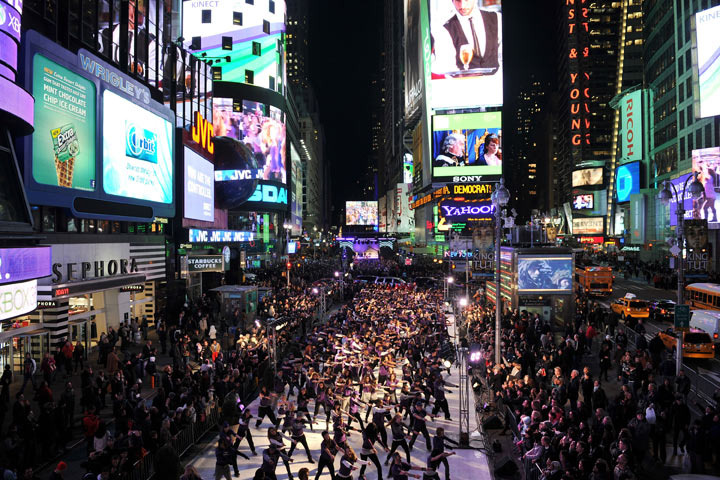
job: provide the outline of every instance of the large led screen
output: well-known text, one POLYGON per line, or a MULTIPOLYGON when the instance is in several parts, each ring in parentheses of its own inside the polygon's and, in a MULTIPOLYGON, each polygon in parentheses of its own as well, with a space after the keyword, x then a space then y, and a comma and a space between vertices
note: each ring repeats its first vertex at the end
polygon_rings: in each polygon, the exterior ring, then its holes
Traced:
POLYGON ((185 48, 198 57, 217 58, 222 60, 214 66, 222 68, 222 81, 248 83, 279 91, 283 83, 285 15, 285 0, 219 0, 207 1, 187 0, 183 2, 183 35, 185 48))
POLYGON ((103 95, 103 189, 107 194, 147 201, 169 204, 173 202, 173 134, 174 126, 172 122, 108 90, 104 90, 103 95))
POLYGON ((378 226, 378 203, 375 201, 346 201, 346 225, 357 225, 378 226))
POLYGON ((574 235, 585 235, 604 234, 604 217, 576 217, 572 219, 572 227, 574 235))
POLYGON ((212 163, 206 160, 186 146, 184 149, 184 217, 186 218, 210 222, 214 222, 214 188, 215 184, 214 167, 212 163))
POLYGON ((579 195, 575 195, 573 199, 573 209, 577 210, 592 209, 594 208, 594 194, 581 194, 579 195))
POLYGON ((545 291, 555 291, 572 292, 572 257, 566 256, 518 256, 518 289, 521 292, 534 291, 540 292, 545 291))
POLYGON ((286 130, 282 111, 275 107, 252 101, 244 101, 233 106, 233 99, 225 98, 214 98, 213 103, 213 123, 215 136, 225 136, 236 139, 244 143, 253 153, 257 161, 258 168, 255 178, 262 180, 272 180, 287 184, 286 159, 286 130))
MULTIPOLYGON (((704 195, 700 198, 693 201, 692 208, 695 212, 694 218, 704 219, 711 223, 718 223, 718 197, 720 190, 720 147, 692 150, 692 170, 696 174, 698 181, 704 186, 704 195)), ((682 190, 682 185, 678 185, 678 189, 682 190)))
POLYGON ((477 113, 433 116, 433 136, 432 141, 433 157, 433 175, 437 178, 450 177, 458 175, 476 175, 492 177, 499 177, 502 173, 502 145, 501 112, 489 112, 487 113, 477 113))
POLYGON ((697 51, 698 75, 700 99, 700 118, 720 115, 720 34, 720 6, 696 13, 697 51))
POLYGON ((32 177, 38 184, 85 191, 94 191, 96 186, 96 136, 95 132, 96 114, 96 88, 93 82, 39 54, 35 54, 32 61, 33 74, 32 91, 35 100, 35 132, 32 136, 32 177))
POLYGON ((603 169, 598 167, 599 168, 590 168, 578 170, 572 172, 572 187, 592 186, 603 185, 603 169))
POLYGON ((502 16, 501 18, 501 0, 430 0, 429 7, 432 52, 431 57, 431 106, 436 109, 485 106, 500 106, 503 102, 502 16))
POLYGON ((616 170, 615 182, 616 186, 617 201, 620 203, 629 201, 632 194, 636 194, 640 192, 640 162, 634 162, 619 166, 616 170))

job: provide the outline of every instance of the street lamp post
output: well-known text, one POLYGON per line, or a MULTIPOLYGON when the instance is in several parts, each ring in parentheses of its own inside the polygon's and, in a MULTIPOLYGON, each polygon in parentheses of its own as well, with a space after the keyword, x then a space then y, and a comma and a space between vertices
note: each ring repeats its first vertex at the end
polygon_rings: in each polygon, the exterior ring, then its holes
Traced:
MULTIPOLYGON (((689 193, 693 199, 697 199, 703 196, 704 190, 702 183, 698 181, 696 172, 685 180, 682 191, 682 197, 680 197, 678 189, 670 182, 666 180, 662 191, 658 194, 658 198, 664 205, 668 206, 671 200, 675 198, 677 219, 676 233, 678 252, 678 272, 677 295, 677 305, 683 304, 684 282, 684 265, 683 224, 685 212, 683 203, 686 197, 688 182, 693 181, 689 185, 689 193)), ((678 334, 676 346, 676 376, 682 368, 683 350, 683 336, 678 334)))
POLYGON ((287 222, 283 224, 286 234, 286 244, 287 264, 288 268, 286 273, 287 281, 287 287, 289 290, 291 284, 290 277, 290 268, 291 264, 290 259, 289 245, 290 241, 290 232, 292 225, 287 222))
POLYGON ((504 185, 504 180, 502 177, 496 186, 491 196, 492 203, 494 207, 496 224, 495 253, 496 292, 495 304, 496 310, 495 341, 495 364, 499 365, 501 361, 501 292, 500 283, 501 285, 501 263, 500 259, 502 226, 501 209, 506 206, 510 198, 510 193, 504 185))

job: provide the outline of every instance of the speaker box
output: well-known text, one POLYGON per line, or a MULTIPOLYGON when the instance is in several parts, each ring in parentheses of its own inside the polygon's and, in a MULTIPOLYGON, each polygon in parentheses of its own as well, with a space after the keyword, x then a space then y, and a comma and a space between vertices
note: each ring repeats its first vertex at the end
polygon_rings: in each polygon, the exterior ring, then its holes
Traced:
POLYGON ((518 467, 513 460, 508 457, 504 457, 495 463, 495 467, 494 474, 497 476, 512 476, 518 471, 518 467))
POLYGON ((483 425, 482 425, 484 430, 501 429, 503 426, 502 422, 497 415, 492 415, 483 421, 483 425))

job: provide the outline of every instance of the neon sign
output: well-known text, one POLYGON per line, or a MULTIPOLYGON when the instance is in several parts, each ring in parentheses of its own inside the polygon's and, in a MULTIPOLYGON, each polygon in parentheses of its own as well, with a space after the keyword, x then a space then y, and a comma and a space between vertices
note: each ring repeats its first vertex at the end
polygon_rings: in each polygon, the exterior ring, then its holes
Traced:
POLYGON ((201 146, 204 151, 211 155, 214 154, 214 143, 212 139, 214 131, 213 123, 206 120, 199 111, 195 111, 195 121, 192 127, 191 132, 193 141, 201 146))
POLYGON ((581 58, 589 58, 589 9, 585 5, 589 2, 585 0, 577 0, 578 6, 575 0, 566 0, 568 28, 568 53, 570 84, 569 99, 571 114, 570 122, 571 142, 573 146, 590 145, 590 129, 591 125, 589 101, 591 97, 589 88, 590 74, 582 68, 581 58))

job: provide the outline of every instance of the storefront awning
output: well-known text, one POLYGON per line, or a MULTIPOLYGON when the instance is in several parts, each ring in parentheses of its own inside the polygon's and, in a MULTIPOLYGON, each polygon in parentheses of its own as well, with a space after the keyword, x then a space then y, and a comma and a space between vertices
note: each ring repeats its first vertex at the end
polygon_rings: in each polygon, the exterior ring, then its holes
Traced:
POLYGON ((119 275, 108 277, 97 278, 79 282, 72 282, 52 286, 52 299, 63 299, 85 294, 93 293, 129 285, 144 283, 146 278, 145 274, 129 274, 127 275, 119 275))

